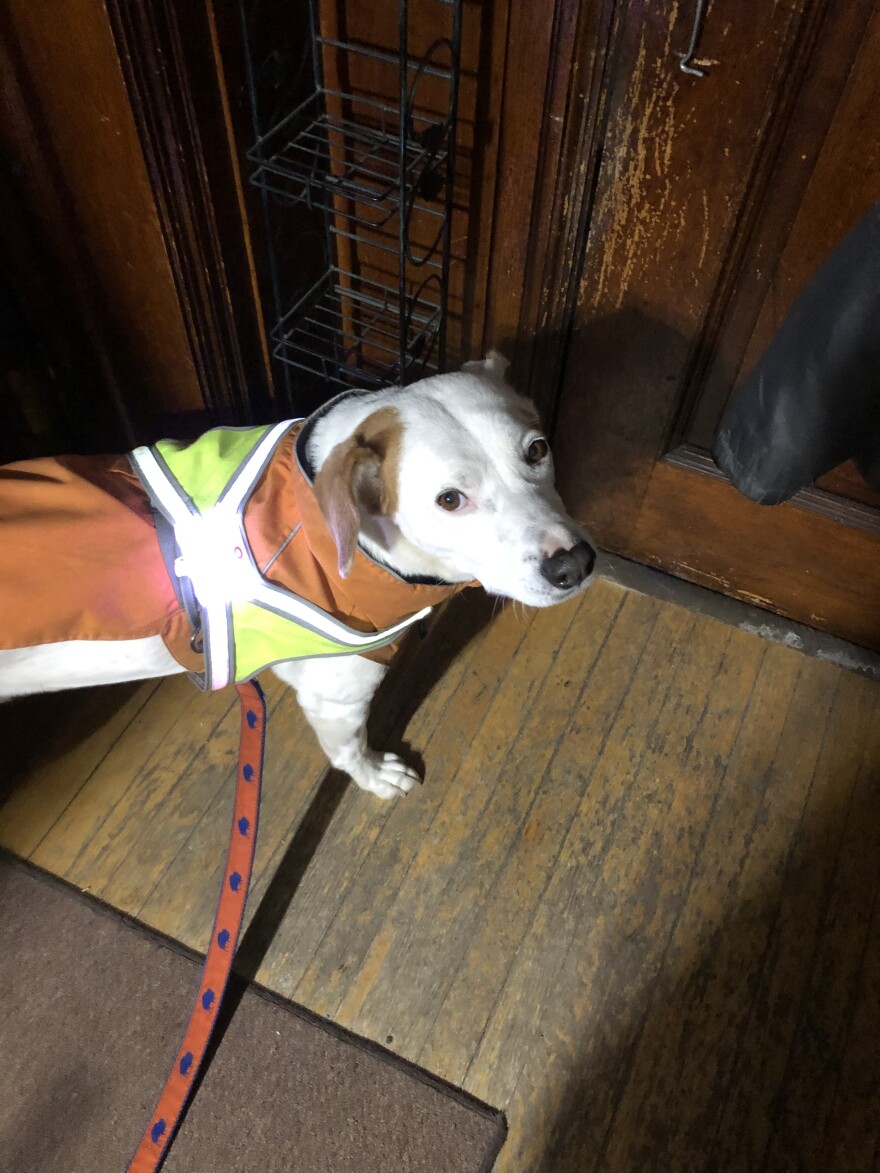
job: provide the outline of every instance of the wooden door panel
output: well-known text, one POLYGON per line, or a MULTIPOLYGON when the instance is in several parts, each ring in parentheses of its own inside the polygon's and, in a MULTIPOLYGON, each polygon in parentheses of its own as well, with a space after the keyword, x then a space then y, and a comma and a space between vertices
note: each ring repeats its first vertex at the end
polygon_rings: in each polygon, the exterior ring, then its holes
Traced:
POLYGON ((867 647, 880 648, 880 527, 872 510, 843 521, 795 504, 765 507, 744 498, 725 480, 660 461, 653 471, 627 550, 629 556, 706 586, 830 632, 867 647))
POLYGON ((835 496, 865 505, 880 511, 880 488, 869 485, 864 479, 855 461, 848 460, 819 479, 816 483, 818 487, 835 496))
MULTIPOLYGON (((724 372, 718 360, 706 379, 715 383, 695 400, 695 409, 683 430, 687 442, 708 448, 733 385, 748 374, 770 342, 798 293, 828 255, 880 196, 880 71, 876 66, 880 46, 880 8, 857 5, 859 19, 835 37, 827 24, 813 54, 817 66, 835 64, 838 86, 846 79, 835 107, 833 84, 825 81, 809 104, 817 83, 811 78, 794 111, 792 122, 810 129, 787 136, 785 155, 776 162, 770 181, 768 199, 774 209, 762 213, 762 219, 778 221, 777 237, 758 248, 755 240, 740 268, 739 298, 743 303, 743 313, 754 320, 751 331, 741 330, 741 341, 734 338, 733 324, 726 320, 721 326, 724 372), (780 220, 777 210, 780 189, 791 202, 793 186, 799 196, 794 216, 780 220), (809 173, 804 183, 803 164, 809 162, 809 173), (850 55, 854 58, 848 72, 844 66, 850 55), (866 13, 871 15, 860 33, 866 13)), ((848 478, 839 479, 842 488, 848 478)))
POLYGON ((641 21, 631 20, 622 35, 595 200, 583 261, 583 274, 560 404, 557 450, 564 493, 570 505, 589 519, 601 542, 620 549, 634 524, 653 461, 661 455, 667 424, 681 399, 691 351, 718 281, 755 164, 760 135, 773 106, 775 77, 795 23, 791 5, 776 6, 756 52, 752 28, 736 0, 722 0, 711 7, 703 53, 717 62, 704 79, 681 74, 675 53, 686 45, 688 29, 677 9, 653 0, 641 21), (722 92, 732 103, 723 114, 718 106, 722 92), (712 32, 724 44, 712 45, 712 32))
POLYGON ((876 118, 880 52, 880 5, 835 6, 816 0, 796 0, 762 9, 759 22, 734 0, 709 4, 697 59, 707 73, 700 79, 679 72, 674 54, 688 41, 683 12, 658 2, 625 19, 607 99, 608 121, 582 258, 581 278, 559 405, 555 442, 563 496, 602 545, 874 647, 880 639, 876 600, 880 577, 880 517, 870 507, 875 497, 853 474, 839 473, 783 510, 762 509, 740 497, 721 479, 705 451, 738 375, 756 358, 809 274, 880 193, 876 118))
POLYGON ((202 403, 176 291, 114 41, 104 7, 89 0, 69 0, 53 5, 50 17, 43 6, 9 0, 0 19, 3 107, 0 135, 15 181, 17 198, 38 227, 67 284, 64 295, 72 300, 103 360, 103 375, 129 427, 129 439, 148 430, 158 414, 201 409, 202 403))
MULTIPOLYGON (((211 0, 187 4, 149 0, 58 0, 49 7, 10 0, 0 7, 0 146, 4 159, 3 203, 17 210, 0 231, 0 251, 17 288, 28 294, 27 264, 56 279, 41 282, 94 356, 94 390, 85 377, 73 396, 98 443, 112 414, 117 444, 195 431, 209 422, 243 422, 254 414, 265 419, 270 404, 266 350, 256 306, 248 233, 242 210, 240 177, 230 137, 228 102, 211 0), (38 240, 42 255, 28 261, 29 239, 38 240), (26 225, 26 240, 15 230, 17 220, 26 225)), ((45 318, 41 305, 30 301, 35 318, 45 318)), ((226 5, 223 13, 238 21, 236 6, 226 5)))

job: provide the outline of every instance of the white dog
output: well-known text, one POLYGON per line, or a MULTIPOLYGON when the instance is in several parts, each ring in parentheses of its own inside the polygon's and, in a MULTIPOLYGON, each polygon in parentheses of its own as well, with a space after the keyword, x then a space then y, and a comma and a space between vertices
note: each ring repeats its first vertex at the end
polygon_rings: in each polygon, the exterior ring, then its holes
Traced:
MULTIPOLYGON (((487 591, 542 608, 571 598, 587 585, 596 557, 582 530, 567 514, 555 490, 551 455, 533 407, 505 383, 506 360, 492 351, 485 361, 466 364, 460 372, 427 378, 407 388, 343 394, 308 421, 305 448, 314 479, 314 494, 338 554, 339 576, 348 576, 356 552, 401 579, 463 584, 477 580, 487 591), (377 421, 381 421, 381 445, 369 440, 377 421)), ((366 723, 371 699, 387 668, 362 654, 304 658, 271 665, 280 678, 295 689, 300 704, 332 765, 347 772, 359 786, 385 799, 410 791, 419 777, 397 756, 367 748, 366 723)), ((72 639, 16 648, 0 640, 0 697, 164 675, 186 670, 171 654, 161 634, 129 639, 72 639)))

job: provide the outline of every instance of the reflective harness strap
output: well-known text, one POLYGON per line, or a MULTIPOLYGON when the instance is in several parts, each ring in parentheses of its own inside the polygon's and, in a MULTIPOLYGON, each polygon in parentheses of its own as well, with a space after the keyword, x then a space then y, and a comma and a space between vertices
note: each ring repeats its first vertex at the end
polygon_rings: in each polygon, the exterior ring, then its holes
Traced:
POLYGON ((203 617, 205 672, 202 687, 215 691, 235 679, 235 641, 231 602, 250 601, 332 641, 342 655, 374 650, 389 643, 433 610, 428 606, 383 631, 362 632, 346 625, 316 605, 264 579, 253 559, 243 525, 243 508, 279 442, 292 426, 289 420, 270 428, 223 490, 215 505, 201 513, 165 464, 148 446, 133 450, 130 459, 156 505, 172 525, 181 554, 174 571, 190 580, 203 617))
POLYGON ((240 747, 231 834, 219 900, 194 1009, 173 1065, 141 1141, 128 1167, 128 1173, 155 1173, 160 1167, 178 1127, 206 1052, 228 982, 239 937, 253 867, 262 777, 266 708, 264 694, 255 680, 236 685, 241 707, 240 747))
POLYGON ((201 514, 173 475, 149 447, 136 448, 131 454, 131 460, 158 507, 172 526, 181 555, 175 566, 176 573, 190 580, 202 614, 205 661, 204 687, 212 691, 225 687, 234 677, 234 648, 231 617, 229 613, 229 590, 239 593, 252 591, 255 582, 249 572, 254 571, 257 585, 263 581, 250 556, 241 516, 242 508, 278 444, 292 425, 292 421, 283 421, 268 430, 224 489, 215 505, 201 514))

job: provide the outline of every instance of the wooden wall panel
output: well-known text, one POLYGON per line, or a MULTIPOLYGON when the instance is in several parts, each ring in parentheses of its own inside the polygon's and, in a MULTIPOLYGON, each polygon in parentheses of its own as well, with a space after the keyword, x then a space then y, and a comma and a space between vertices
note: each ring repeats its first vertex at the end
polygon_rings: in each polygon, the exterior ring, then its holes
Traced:
POLYGON ((39 223, 52 251, 59 259, 68 290, 103 356, 103 371, 132 435, 148 432, 160 414, 201 410, 203 405, 152 192, 105 8, 96 0, 66 0, 52 5, 50 18, 43 6, 11 0, 4 7, 0 35, 8 65, 2 82, 5 102, 4 144, 18 171, 18 190, 39 223))

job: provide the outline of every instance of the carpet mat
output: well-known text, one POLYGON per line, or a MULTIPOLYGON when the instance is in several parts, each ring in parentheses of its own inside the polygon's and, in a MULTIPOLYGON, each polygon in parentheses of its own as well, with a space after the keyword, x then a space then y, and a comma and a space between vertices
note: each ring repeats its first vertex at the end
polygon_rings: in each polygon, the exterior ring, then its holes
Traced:
MULTIPOLYGON (((188 1020, 198 984, 200 963, 196 957, 93 900, 16 860, 0 854, 0 1165, 6 1173, 123 1173, 149 1117, 188 1020)), ((169 1173, 474 1173, 491 1170, 505 1134, 504 1116, 370 1043, 350 1036, 290 1003, 252 986, 244 992, 163 1167, 169 1173)))

